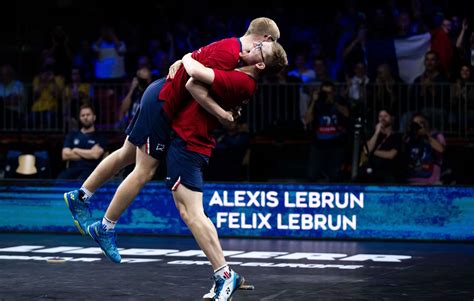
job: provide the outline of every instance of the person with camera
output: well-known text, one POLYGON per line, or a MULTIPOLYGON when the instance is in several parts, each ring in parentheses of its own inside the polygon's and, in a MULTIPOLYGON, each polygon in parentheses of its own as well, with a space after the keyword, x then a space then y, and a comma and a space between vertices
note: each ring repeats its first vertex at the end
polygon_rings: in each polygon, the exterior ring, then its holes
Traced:
POLYGON ((131 84, 130 89, 125 97, 122 102, 119 113, 118 118, 119 122, 127 125, 132 118, 138 110, 142 96, 145 90, 149 85, 152 81, 152 77, 151 70, 147 66, 142 66, 137 70, 136 75, 133 79, 131 84))
POLYGON ((410 125, 404 139, 405 154, 408 166, 407 173, 407 182, 414 185, 431 185, 440 184, 442 158, 446 145, 445 139, 442 133, 431 129, 426 117, 416 112, 412 117, 410 125))
POLYGON ((320 180, 333 181, 338 179, 340 170, 344 157, 344 145, 346 129, 345 122, 349 116, 349 110, 345 103, 336 99, 335 86, 332 82, 327 81, 322 83, 320 89, 313 92, 312 99, 305 117, 304 122, 306 127, 312 127, 313 133, 313 141, 311 147, 310 154, 309 177, 311 181, 320 180))
POLYGON ((394 118, 392 112, 387 109, 381 109, 378 114, 378 122, 375 127, 375 131, 372 137, 367 142, 366 146, 363 150, 367 160, 363 165, 362 176, 366 178, 366 181, 380 183, 393 183, 397 181, 397 158, 401 150, 401 135, 397 133, 393 130, 393 124, 394 118))

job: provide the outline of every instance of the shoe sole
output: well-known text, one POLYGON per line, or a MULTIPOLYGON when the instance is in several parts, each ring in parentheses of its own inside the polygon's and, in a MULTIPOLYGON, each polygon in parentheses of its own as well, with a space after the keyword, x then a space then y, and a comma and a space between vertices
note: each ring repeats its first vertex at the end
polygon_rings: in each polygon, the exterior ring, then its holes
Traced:
POLYGON ((108 256, 106 252, 102 247, 99 241, 96 237, 95 228, 94 230, 94 234, 91 233, 90 228, 89 226, 87 229, 87 231, 88 235, 98 244, 101 250, 105 257, 111 261, 112 262, 118 264, 120 264, 121 261, 117 262, 113 260, 110 256, 108 256))
POLYGON ((73 220, 74 224, 78 230, 81 234, 81 235, 85 236, 86 234, 85 230, 82 228, 79 222, 74 216, 71 211, 71 209, 69 203, 67 199, 67 193, 64 193, 63 197, 66 204, 71 213, 73 220))
MULTIPOLYGON (((234 291, 229 297, 228 301, 232 301, 233 300, 233 296, 237 290, 253 290, 255 289, 253 285, 246 285, 245 282, 245 278, 243 277, 241 277, 241 281, 237 286, 237 287, 234 291)), ((204 298, 201 300, 206 301, 212 301, 215 299, 213 298, 204 298)))

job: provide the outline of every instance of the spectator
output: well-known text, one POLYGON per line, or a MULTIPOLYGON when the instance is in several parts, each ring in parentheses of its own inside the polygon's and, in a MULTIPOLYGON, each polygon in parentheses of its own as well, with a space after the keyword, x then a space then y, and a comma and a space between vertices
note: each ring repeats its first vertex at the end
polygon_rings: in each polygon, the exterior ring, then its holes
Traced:
POLYGON ((312 99, 304 120, 306 126, 312 126, 313 132, 313 141, 311 147, 310 153, 309 176, 310 180, 324 180, 334 181, 338 179, 340 170, 344 157, 344 141, 346 129, 345 125, 345 121, 349 116, 349 109, 340 99, 336 99, 335 87, 332 82, 323 82, 319 91, 315 90, 312 95, 312 99))
POLYGON ((329 72, 326 59, 323 57, 319 56, 317 57, 316 57, 314 61, 315 79, 318 82, 333 81, 333 80, 329 74, 329 72))
POLYGON ((91 104, 92 89, 90 84, 82 82, 82 75, 80 69, 74 67, 71 71, 71 83, 66 86, 64 94, 65 96, 65 105, 64 110, 65 116, 69 119, 70 123, 69 129, 77 129, 77 122, 76 117, 79 116, 79 109, 82 105, 91 104))
POLYGON ((100 158, 103 156, 106 143, 104 139, 100 134, 96 132, 94 124, 96 117, 94 110, 91 105, 83 105, 80 109, 79 117, 82 128, 78 131, 73 131, 69 132, 64 142, 64 145, 62 151, 62 161, 68 161, 69 165, 58 177, 60 179, 86 179, 100 162, 100 158))
POLYGON ((308 87, 303 85, 315 80, 315 74, 314 70, 307 68, 306 63, 306 59, 304 55, 300 54, 295 57, 295 69, 289 71, 288 74, 289 77, 295 77, 300 79, 303 84, 299 92, 299 99, 300 117, 302 122, 304 122, 305 115, 309 104, 311 99, 310 98, 309 91, 308 87))
POLYGON ((96 79, 108 82, 119 82, 125 75, 125 69, 124 56, 126 52, 126 46, 124 42, 119 40, 113 28, 105 25, 101 30, 101 36, 92 46, 93 51, 97 53, 97 58, 95 62, 95 75, 96 79))
POLYGON ((465 36, 466 32, 469 27, 469 25, 467 19, 464 19, 462 23, 462 27, 460 32, 456 41, 456 47, 458 50, 462 58, 462 62, 470 64, 470 66, 474 66, 474 32, 472 32, 470 36, 469 42, 466 46, 465 36))
POLYGON ((471 66, 468 64, 463 64, 460 69, 458 77, 452 87, 451 92, 452 92, 449 120, 451 124, 455 126, 459 126, 459 130, 462 126, 463 119, 459 120, 457 116, 461 116, 461 112, 465 112, 464 116, 466 116, 467 120, 465 120, 469 128, 474 127, 474 82, 472 79, 471 70, 471 66))
POLYGON ((49 50, 49 52, 54 59, 55 62, 54 67, 54 74, 59 75, 63 77, 67 76, 71 70, 72 64, 73 55, 69 45, 69 38, 67 34, 61 26, 56 26, 54 30, 51 33, 52 46, 49 50))
POLYGON ((245 179, 246 173, 246 167, 248 167, 250 155, 250 149, 249 145, 250 141, 250 137, 247 124, 241 122, 241 118, 236 122, 225 126, 224 130, 216 138, 217 144, 210 162, 207 175, 210 177, 220 181, 233 180, 241 180, 245 179), (226 172, 222 174, 222 166, 226 166, 226 172))
POLYGON ((369 83, 369 79, 367 75, 367 71, 366 66, 363 62, 359 62, 354 65, 353 71, 354 75, 352 78, 347 77, 346 89, 343 93, 348 96, 350 103, 351 107, 357 106, 362 104, 367 98, 367 84, 369 83))
POLYGON ((145 90, 152 81, 151 72, 148 67, 139 67, 136 73, 136 75, 133 79, 129 90, 127 94, 123 100, 121 105, 118 118, 120 122, 126 124, 130 121, 137 111, 139 107, 142 96, 145 90))
POLYGON ((407 172, 407 182, 414 185, 430 185, 441 184, 440 181, 442 161, 442 157, 445 150, 446 143, 443 134, 432 129, 431 131, 427 118, 418 113, 413 115, 410 125, 404 137, 404 146, 408 169, 407 172))
POLYGON ((391 70, 390 66, 387 64, 382 64, 377 67, 377 76, 375 80, 374 91, 374 97, 372 98, 375 102, 372 107, 375 112, 379 112, 383 108, 387 108, 392 111, 398 108, 397 106, 398 98, 401 92, 400 80, 394 77, 391 70))
POLYGON ((439 61, 440 65, 440 69, 443 73, 448 74, 451 70, 452 63, 453 59, 453 46, 450 39, 450 33, 452 29, 452 24, 450 20, 445 18, 442 22, 441 26, 437 30, 432 31, 431 44, 431 51, 435 52, 438 56, 439 61))
POLYGON ((343 61, 343 70, 346 75, 351 73, 351 68, 359 64, 363 64, 366 68, 368 62, 367 41, 367 29, 365 25, 360 25, 357 35, 350 43, 345 45, 342 55, 343 61))
POLYGON ((58 111, 60 106, 60 101, 62 98, 62 94, 64 87, 64 77, 54 75, 53 70, 53 65, 48 64, 43 67, 42 72, 34 78, 33 82, 34 102, 31 109, 30 121, 37 127, 51 127, 57 124, 58 111))
POLYGON ((394 132, 393 128, 394 118, 390 110, 386 109, 382 109, 378 114, 378 122, 375 127, 375 131, 372 137, 367 142, 367 148, 364 148, 364 152, 367 157, 367 161, 364 165, 364 169, 362 175, 366 175, 368 182, 387 183, 395 183, 397 179, 397 173, 399 169, 397 165, 397 157, 401 151, 401 145, 402 139, 400 134, 394 132))
MULTIPOLYGON (((414 80, 414 92, 412 96, 411 102, 408 106, 408 111, 418 111, 421 107, 424 114, 430 117, 431 120, 440 122, 446 118, 446 114, 449 94, 449 85, 446 84, 448 80, 440 71, 440 66, 438 56, 434 51, 428 51, 425 55, 424 66, 425 64, 425 72, 414 80)), ((402 131, 406 130, 407 123, 406 122, 411 114, 410 112, 401 119, 402 124, 401 129, 402 131)))
POLYGON ((88 40, 81 40, 79 50, 75 54, 73 58, 73 68, 79 69, 82 75, 82 80, 90 82, 94 76, 93 67, 94 53, 92 52, 90 44, 88 40))
POLYGON ((1 129, 18 129, 20 125, 20 121, 25 109, 25 100, 24 93, 25 93, 23 84, 19 81, 15 79, 14 70, 12 66, 8 65, 3 65, 0 70, 0 109, 2 121, 0 124, 1 129))

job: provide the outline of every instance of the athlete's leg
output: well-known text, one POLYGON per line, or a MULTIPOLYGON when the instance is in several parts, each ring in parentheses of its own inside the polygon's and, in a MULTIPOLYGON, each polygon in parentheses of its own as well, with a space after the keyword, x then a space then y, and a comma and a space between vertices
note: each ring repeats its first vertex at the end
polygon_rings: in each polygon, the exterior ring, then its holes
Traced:
POLYGON ((121 148, 118 149, 104 159, 100 163, 86 180, 83 184, 84 188, 93 193, 116 174, 123 168, 135 162, 136 150, 136 146, 129 142, 127 138, 121 148))
POLYGON ((115 194, 105 214, 105 216, 108 220, 116 222, 124 211, 136 197, 145 184, 152 179, 159 164, 159 161, 145 152, 147 145, 144 145, 136 151, 136 164, 134 169, 123 181, 117 189, 115 194))
POLYGON ((187 188, 183 185, 179 185, 173 193, 174 200, 181 217, 191 231, 198 244, 205 254, 210 262, 214 270, 226 265, 226 261, 219 241, 217 231, 214 225, 205 214, 203 208, 203 196, 202 192, 194 191, 187 188))
POLYGON ((107 257, 112 261, 116 263, 121 263, 121 258, 116 243, 116 239, 115 226, 120 216, 135 198, 146 183, 151 180, 159 164, 159 160, 154 158, 146 153, 145 150, 150 148, 146 145, 144 145, 136 151, 136 164, 134 169, 119 186, 102 220, 97 221, 89 226, 87 229, 88 234, 97 242, 107 257))

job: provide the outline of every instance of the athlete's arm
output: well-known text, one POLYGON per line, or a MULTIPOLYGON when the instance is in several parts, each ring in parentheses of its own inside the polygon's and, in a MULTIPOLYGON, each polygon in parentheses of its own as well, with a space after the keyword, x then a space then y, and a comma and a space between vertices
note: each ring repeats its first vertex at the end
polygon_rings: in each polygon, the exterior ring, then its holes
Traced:
POLYGON ((182 60, 184 67, 189 76, 201 82, 209 85, 213 83, 215 76, 214 71, 210 68, 206 67, 199 62, 195 60, 192 58, 190 53, 186 55, 185 55, 182 60))
POLYGON ((197 80, 191 77, 186 84, 186 88, 197 102, 207 111, 218 119, 221 123, 225 125, 234 122, 234 117, 232 112, 226 111, 220 106, 217 103, 209 94, 209 90, 204 84, 197 80))

